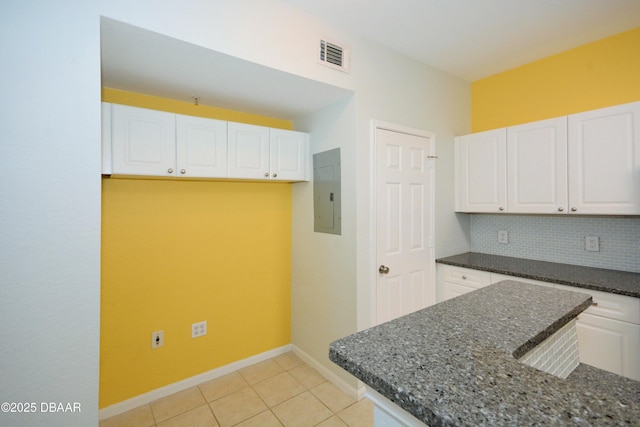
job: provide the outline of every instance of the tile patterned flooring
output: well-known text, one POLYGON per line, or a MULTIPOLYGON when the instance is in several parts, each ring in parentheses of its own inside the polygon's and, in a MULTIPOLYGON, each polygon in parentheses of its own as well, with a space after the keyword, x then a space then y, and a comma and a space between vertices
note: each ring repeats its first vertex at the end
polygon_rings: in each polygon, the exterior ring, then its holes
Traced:
POLYGON ((366 399, 356 401, 340 390, 292 352, 289 352, 201 384, 107 419, 100 421, 100 427, 257 427, 345 427, 373 427, 373 404, 366 399))

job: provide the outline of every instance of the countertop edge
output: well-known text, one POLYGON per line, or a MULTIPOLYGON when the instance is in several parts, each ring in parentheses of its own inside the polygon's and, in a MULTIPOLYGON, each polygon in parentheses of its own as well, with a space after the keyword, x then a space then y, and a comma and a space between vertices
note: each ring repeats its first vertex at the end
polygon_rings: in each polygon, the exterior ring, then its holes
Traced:
POLYGON ((506 260, 515 260, 524 262, 535 265, 555 265, 559 269, 566 267, 577 269, 605 271, 609 271, 613 274, 638 275, 640 278, 640 273, 611 270, 568 264, 564 264, 520 258, 507 257, 499 255, 475 253, 470 252, 436 259, 436 263, 477 270, 534 280, 574 287, 638 298, 640 298, 640 287, 635 291, 621 288, 614 285, 609 286, 605 286, 601 284, 555 277, 538 272, 534 273, 529 273, 516 269, 508 269, 485 265, 454 260, 450 258, 460 257, 471 254, 482 256, 493 257, 506 260))

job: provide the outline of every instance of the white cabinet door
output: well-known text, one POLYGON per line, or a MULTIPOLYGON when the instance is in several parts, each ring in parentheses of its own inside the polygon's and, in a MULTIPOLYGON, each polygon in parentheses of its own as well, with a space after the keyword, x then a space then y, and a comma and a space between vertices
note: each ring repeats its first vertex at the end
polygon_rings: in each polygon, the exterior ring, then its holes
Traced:
POLYGON ((308 148, 308 134, 301 132, 277 129, 270 129, 270 178, 276 180, 299 181, 308 180, 306 173, 308 168, 307 164, 310 156, 308 148))
POLYGON ((567 117, 561 117, 507 128, 507 209, 509 213, 566 213, 568 209, 567 182, 567 117))
POLYGON ((230 178, 259 179, 269 179, 270 175, 269 162, 270 164, 269 137, 269 128, 261 126, 229 122, 228 125, 228 174, 230 178))
POLYGON ((227 176, 227 122, 223 121, 183 115, 176 115, 176 122, 177 172, 178 176, 209 178, 223 178, 227 176))
POLYGON ((640 102, 633 103, 590 111, 569 116, 569 206, 572 213, 581 214, 640 214, 640 102))
POLYGON ((456 211, 463 212, 505 212, 507 207, 506 200, 506 129, 498 129, 459 137, 455 138, 456 162, 456 211))
POLYGON ((577 328, 580 361, 598 368, 640 381, 640 325, 636 325, 611 319, 604 318, 583 313, 578 317, 577 328))
POLYGON ((175 142, 175 114, 121 105, 111 104, 112 132, 112 174, 170 176, 175 174, 176 157, 175 142))

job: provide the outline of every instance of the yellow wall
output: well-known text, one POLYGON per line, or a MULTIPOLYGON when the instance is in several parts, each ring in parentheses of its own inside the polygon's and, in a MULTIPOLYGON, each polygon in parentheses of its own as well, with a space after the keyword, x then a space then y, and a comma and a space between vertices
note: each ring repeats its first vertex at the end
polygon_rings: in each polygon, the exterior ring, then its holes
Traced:
POLYGON ((472 131, 476 132, 554 117, 619 104, 640 100, 640 27, 635 29, 540 60, 472 83, 472 131))
MULTIPOLYGON (((269 183, 120 179, 104 178, 102 182, 102 233, 100 403, 101 408, 232 362, 290 343, 291 223, 291 184, 269 183), (208 321, 208 335, 191 339, 191 323, 208 321), (164 329, 166 343, 162 348, 151 350, 151 332, 164 329)), ((107 89, 103 91, 103 101, 191 114, 196 111, 202 116, 291 129, 290 122, 107 89)))

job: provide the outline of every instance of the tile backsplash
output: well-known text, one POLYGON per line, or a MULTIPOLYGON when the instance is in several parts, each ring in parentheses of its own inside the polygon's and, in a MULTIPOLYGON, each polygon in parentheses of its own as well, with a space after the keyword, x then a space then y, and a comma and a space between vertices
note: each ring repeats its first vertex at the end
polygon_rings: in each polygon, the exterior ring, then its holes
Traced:
POLYGON ((589 217, 542 215, 507 215, 471 214, 471 251, 476 252, 595 267, 640 273, 640 217, 589 217), (585 236, 595 236, 599 238, 599 252, 590 252, 585 250, 585 236), (508 231, 508 244, 498 243, 498 231, 508 231))

